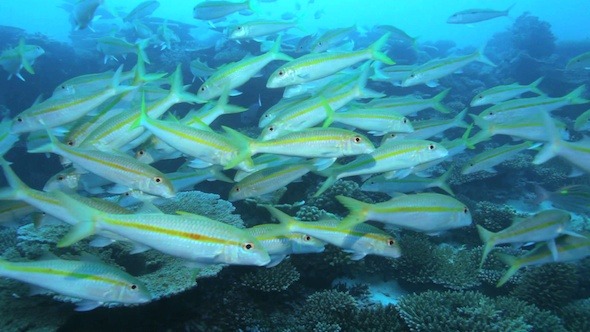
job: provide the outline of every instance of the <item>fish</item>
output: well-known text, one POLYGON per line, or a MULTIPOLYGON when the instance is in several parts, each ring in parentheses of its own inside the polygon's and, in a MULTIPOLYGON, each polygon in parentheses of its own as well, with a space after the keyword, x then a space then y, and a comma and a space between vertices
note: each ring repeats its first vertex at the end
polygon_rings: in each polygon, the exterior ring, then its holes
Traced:
POLYGON ((296 97, 288 98, 283 98, 278 102, 269 108, 260 116, 259 121, 258 128, 264 128, 280 114, 285 110, 310 98, 310 95, 301 95, 296 97))
POLYGON ((478 115, 485 120, 497 123, 513 122, 513 120, 523 118, 528 118, 532 115, 553 111, 569 105, 577 105, 590 103, 590 100, 581 97, 586 90, 585 85, 582 85, 564 96, 555 98, 543 96, 510 100, 499 103, 487 108, 478 115))
POLYGON ((9 118, 5 118, 0 121, 0 156, 4 155, 13 147, 15 143, 19 141, 19 135, 11 132, 12 122, 9 118))
POLYGON ((20 222, 27 217, 40 211, 35 207, 23 201, 0 200, 0 225, 5 227, 14 225, 15 226, 20 226, 20 222))
POLYGON ((58 190, 66 192, 73 192, 84 191, 91 194, 99 194, 105 192, 104 186, 111 185, 114 183, 113 182, 91 173, 87 173, 79 170, 73 167, 69 167, 53 175, 45 184, 43 188, 44 191, 51 191, 58 190))
POLYGON ((416 40, 417 42, 418 37, 412 37, 407 33, 401 29, 391 25, 378 25, 376 28, 377 31, 383 32, 383 31, 391 33, 391 37, 392 39, 412 44, 415 49, 416 40))
POLYGON ((258 12, 258 5, 255 0, 246 0, 241 2, 219 1, 207 1, 199 3, 193 8, 193 18, 200 20, 214 20, 223 18, 236 12, 247 10, 254 12, 258 12))
POLYGON ((534 184, 536 197, 534 203, 539 204, 544 201, 550 201, 555 208, 562 209, 576 213, 583 213, 590 214, 590 186, 581 184, 568 185, 561 187, 554 191, 549 191, 537 184, 534 184))
POLYGON ((322 78, 336 73, 359 62, 367 60, 373 60, 380 61, 389 65, 396 63, 381 51, 389 37, 389 33, 387 33, 366 49, 357 51, 347 52, 338 52, 316 53, 308 54, 291 61, 275 70, 270 76, 266 85, 267 88, 279 88, 291 85, 300 84, 322 78))
POLYGON ((20 72, 23 67, 29 74, 36 74, 32 66, 37 58, 45 54, 45 50, 41 46, 26 44, 24 39, 20 39, 18 46, 15 48, 4 50, 0 55, 0 66, 9 73, 8 80, 10 80, 14 75, 22 81, 26 81, 20 72))
POLYGON ((420 192, 426 189, 433 188, 438 188, 446 192, 450 195, 454 196, 454 193, 448 183, 448 179, 451 174, 452 168, 451 168, 438 178, 434 179, 433 178, 417 176, 412 174, 401 179, 389 179, 382 175, 377 175, 367 179, 361 186, 359 190, 373 192, 382 192, 394 197, 401 193, 420 192))
POLYGON ((412 124, 414 130, 409 133, 395 133, 395 135, 387 135, 383 137, 382 144, 383 144, 391 139, 427 139, 439 135, 445 131, 454 128, 466 128, 468 127, 467 123, 463 120, 469 109, 466 108, 451 119, 445 119, 441 120, 437 119, 433 119, 417 121, 413 121, 412 124))
POLYGON ((480 62, 493 67, 497 66, 485 56, 482 51, 477 50, 474 53, 466 55, 431 60, 423 64, 418 66, 402 81, 401 86, 406 87, 422 84, 425 84, 430 87, 434 87, 438 85, 435 81, 443 77, 458 71, 465 66, 475 61, 480 62))
POLYGON ((340 195, 335 198, 351 212, 344 218, 340 227, 350 227, 364 222, 368 220, 376 221, 406 229, 429 234, 433 234, 452 229, 469 226, 472 222, 472 217, 469 208, 461 202, 450 196, 434 193, 420 193, 395 197, 385 202, 373 204, 363 202, 340 195))
POLYGON ((513 4, 505 10, 501 11, 489 9, 470 9, 462 11, 457 12, 453 14, 448 18, 447 23, 454 24, 468 24, 480 22, 504 16, 508 16, 509 12, 514 6, 516 4, 513 4))
POLYGON ((514 156, 527 149, 533 149, 536 145, 532 142, 526 141, 522 143, 514 145, 506 144, 496 148, 487 150, 480 153, 468 161, 462 169, 461 174, 465 175, 481 171, 495 173, 494 165, 495 166, 513 158, 514 156))
POLYGON ((55 153, 69 160, 79 167, 104 178, 112 181, 126 188, 141 190, 151 194, 169 198, 175 196, 175 192, 171 183, 162 172, 150 166, 140 162, 128 155, 114 152, 108 152, 85 148, 77 147, 71 147, 60 142, 49 132, 50 139, 50 143, 28 151, 30 153, 46 153, 50 152, 55 153))
POLYGON ((149 0, 148 1, 144 1, 140 3, 131 10, 123 19, 124 22, 132 22, 135 20, 140 20, 152 14, 155 10, 159 8, 160 4, 157 0, 149 0))
POLYGON ((99 230, 110 231, 145 246, 175 257, 181 258, 198 265, 219 264, 223 263, 228 264, 264 266, 270 262, 270 257, 259 242, 245 231, 234 226, 199 215, 179 211, 180 214, 172 215, 160 213, 138 213, 129 215, 107 214, 76 201, 61 193, 57 193, 74 215, 78 216, 80 222, 58 242, 58 247, 64 247, 69 246, 93 234, 99 230))
POLYGON ((339 45, 343 41, 348 38, 351 33, 357 30, 356 24, 352 26, 345 28, 338 28, 329 30, 325 32, 314 41, 312 43, 310 47, 310 53, 318 53, 327 51, 339 45))
POLYGON ((395 113, 396 112, 384 112, 380 110, 363 109, 355 108, 350 108, 344 111, 334 113, 333 118, 334 122, 342 124, 367 131, 370 134, 376 136, 382 136, 389 132, 402 133, 410 133, 414 131, 413 125, 408 118, 395 113))
POLYGON ((386 179, 395 176, 396 171, 403 171, 404 175, 396 175, 400 177, 407 175, 412 168, 420 164, 446 157, 448 151, 441 145, 434 142, 423 140, 400 140, 382 145, 373 151, 360 155, 352 161, 343 165, 335 165, 322 172, 327 178, 315 194, 314 198, 320 195, 339 179, 346 177, 361 175, 370 175, 380 173, 386 173, 386 179))
POLYGON ((228 38, 234 40, 249 39, 254 39, 261 37, 275 34, 298 26, 298 20, 290 21, 266 20, 259 20, 257 21, 252 21, 239 24, 232 28, 228 38))
POLYGON ((401 250, 397 240, 391 235, 373 226, 366 224, 356 225, 349 228, 340 227, 340 221, 335 219, 326 219, 314 222, 303 222, 295 220, 294 218, 271 206, 264 206, 271 214, 275 218, 287 229, 291 232, 298 233, 307 234, 322 241, 332 244, 351 254, 350 260, 359 260, 363 258, 367 255, 375 255, 392 258, 397 258, 401 257, 401 250))
MULTIPOLYGON (((508 135, 514 137, 532 141, 543 142, 550 139, 547 134, 547 130, 543 115, 537 113, 530 116, 513 119, 512 121, 496 123, 491 121, 487 121, 476 115, 470 114, 475 123, 481 130, 471 137, 470 140, 471 145, 475 145, 496 135, 508 135)), ((566 126, 562 123, 558 123, 560 129, 566 126)))
POLYGON ((103 4, 104 0, 80 0, 74 3, 72 10, 70 14, 70 21, 72 25, 74 30, 82 30, 88 27, 95 17, 95 12, 98 7, 103 4))
POLYGON ((150 62, 145 50, 149 43, 149 39, 140 40, 135 43, 131 43, 122 38, 111 36, 104 36, 97 39, 97 50, 104 54, 104 63, 106 64, 109 59, 117 60, 116 56, 122 56, 126 59, 127 54, 132 53, 138 54, 138 58, 140 55, 148 65, 150 62))
POLYGON ((484 244, 482 259, 480 265, 481 269, 486 258, 490 252, 496 245, 509 243, 516 244, 522 244, 532 242, 546 242, 547 247, 551 252, 554 260, 558 261, 558 253, 555 242, 556 238, 564 234, 582 237, 584 237, 568 229, 569 224, 571 220, 571 216, 568 212, 561 210, 544 210, 532 216, 513 221, 512 225, 498 232, 491 232, 480 225, 476 225, 480 238, 484 244))
POLYGON ((286 186, 292 182, 299 179, 311 171, 315 169, 314 165, 307 163, 298 163, 296 164, 289 164, 267 168, 254 172, 242 179, 230 189, 228 200, 231 202, 253 197, 259 197, 272 192, 278 189, 286 186))
POLYGON ((37 293, 46 290, 77 299, 75 311, 88 311, 101 306, 115 303, 130 304, 144 304, 152 301, 152 296, 146 286, 140 280, 121 270, 101 262, 79 261, 54 258, 41 259, 43 260, 24 262, 10 262, 0 258, 0 276, 16 280, 30 284, 41 289, 37 293))
POLYGON ((575 58, 570 59, 566 65, 565 70, 570 71, 582 71, 589 70, 590 68, 590 52, 585 52, 587 53, 584 53, 574 57, 575 58))
POLYGON ((110 87, 94 92, 87 94, 80 93, 70 96, 56 97, 52 97, 42 102, 35 104, 18 114, 13 120, 11 132, 17 134, 56 127, 69 123, 83 116, 102 104, 110 98, 137 88, 132 86, 122 86, 119 84, 122 67, 122 65, 114 75, 110 87))
POLYGON ((271 261, 265 266, 268 268, 276 266, 289 255, 295 254, 320 253, 324 251, 326 243, 307 234, 296 233, 292 233, 284 229, 283 225, 275 224, 262 224, 246 229, 247 232, 258 240, 269 254, 271 261))
POLYGON ((576 118, 574 122, 574 130, 579 131, 590 131, 590 109, 589 109, 576 118))
POLYGON ((483 91, 477 94, 472 100, 470 104, 473 107, 491 104, 496 104, 519 96, 525 93, 534 93, 538 95, 544 95, 544 93, 537 87, 545 77, 541 77, 528 85, 522 85, 515 83, 508 85, 500 85, 483 91))
POLYGON ((415 68, 415 65, 398 65, 382 67, 378 65, 381 64, 378 62, 373 65, 374 74, 370 76, 371 81, 387 82, 395 86, 401 86, 401 81, 408 77, 415 68))
MULTIPOLYGON (((66 80, 57 86, 52 93, 52 97, 70 96, 74 94, 84 92, 82 93, 94 92, 109 86, 112 82, 115 72, 111 70, 105 72, 82 75, 66 80)), ((121 72, 119 78, 119 82, 125 82, 134 78, 137 72, 133 71, 121 72)))
POLYGON ((242 85, 248 81, 268 64, 274 60, 289 61, 294 58, 280 52, 281 38, 279 37, 275 42, 271 50, 265 54, 253 57, 247 57, 237 62, 227 64, 221 67, 204 82, 199 88, 197 93, 197 97, 206 100, 212 99, 219 96, 227 89, 232 90, 242 85))
POLYGON ((199 58, 192 60, 190 63, 190 70, 193 75, 193 79, 192 82, 194 82, 197 77, 202 80, 203 78, 207 78, 211 76, 215 71, 215 69, 209 67, 205 62, 200 60, 200 58, 199 58))
MULTIPOLYGON (((537 246, 531 251, 520 257, 516 257, 505 254, 496 254, 500 259, 509 266, 508 271, 501 277, 496 286, 500 287, 506 283, 515 273, 523 267, 530 266, 536 266, 556 262, 552 254, 547 245, 543 243, 537 246)), ((584 237, 564 235, 558 238, 555 245, 558 255, 557 262, 568 262, 580 260, 590 255, 590 234, 586 233, 582 233, 584 237)))

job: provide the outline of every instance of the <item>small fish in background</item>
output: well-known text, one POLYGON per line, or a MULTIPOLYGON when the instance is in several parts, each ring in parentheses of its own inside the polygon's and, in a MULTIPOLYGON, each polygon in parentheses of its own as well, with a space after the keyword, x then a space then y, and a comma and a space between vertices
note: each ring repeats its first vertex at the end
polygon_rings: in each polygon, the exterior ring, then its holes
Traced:
POLYGON ((219 1, 208 1, 202 2, 196 5, 193 10, 193 18, 200 20, 216 20, 224 18, 227 16, 236 12, 248 11, 254 12, 258 11, 258 5, 256 0, 246 0, 241 2, 219 1))
POLYGON ((155 10, 159 8, 160 4, 157 0, 151 0, 149 1, 145 1, 139 4, 124 17, 123 20, 125 22, 132 22, 135 20, 140 20, 152 14, 155 10))
POLYGON ((421 177, 413 174, 401 179, 394 178, 388 179, 383 175, 374 176, 365 181, 359 189, 363 191, 374 192, 381 192, 389 195, 393 197, 401 193, 420 192, 426 189, 433 188, 438 188, 454 196, 454 194, 448 183, 448 179, 451 174, 453 169, 451 168, 438 178, 421 177))
POLYGON ((574 123, 574 130, 579 131, 590 131, 590 109, 588 110, 577 117, 574 123))
POLYGON ((3 51, 0 55, 0 66, 9 73, 8 80, 9 80, 14 76, 18 77, 21 81, 26 81, 20 73, 20 70, 23 68, 31 74, 35 74, 32 66, 37 58, 41 56, 45 53, 44 49, 36 45, 26 45, 24 39, 21 39, 17 47, 3 51))
POLYGON ((193 82, 194 82, 197 77, 203 82, 205 81, 202 79, 205 79, 212 75, 216 70, 212 68, 209 67, 205 61, 203 61, 199 58, 195 59, 190 62, 190 70, 193 75, 192 83, 193 82))
POLYGON ((448 18, 447 23, 452 24, 467 24, 480 22, 504 16, 508 16, 509 12, 514 6, 516 4, 513 4, 505 10, 501 11, 489 9, 471 9, 458 12, 453 14, 448 18))
POLYGON ((586 185, 570 185, 562 187, 554 191, 549 191, 537 184, 534 184, 535 193, 537 197, 534 201, 535 204, 539 204, 545 201, 550 201, 554 207, 576 213, 583 213, 590 214, 590 186, 586 185))
POLYGON ((552 255, 554 260, 558 261, 558 253, 555 242, 556 237, 566 234, 572 236, 585 237, 567 229, 571 220, 571 216, 568 212, 561 210, 545 210, 527 218, 517 219, 513 221, 512 225, 498 232, 492 232, 479 225, 476 225, 480 238, 484 244, 482 259, 480 265, 480 269, 488 255, 495 246, 499 244, 523 244, 531 242, 545 242, 552 255))
POLYGON ((496 148, 487 150, 480 153, 467 162, 462 169, 461 174, 465 175, 481 171, 495 173, 496 171, 494 167, 506 161, 511 159, 522 151, 536 147, 535 143, 528 141, 526 141, 520 144, 512 145, 506 144, 496 148))
POLYGON ((91 23, 95 18, 95 12, 98 7, 104 3, 104 0, 80 0, 74 4, 70 14, 70 21, 72 25, 74 30, 82 30, 89 27, 91 23))
POLYGON ((544 78, 542 77, 527 85, 522 85, 515 83, 508 85, 501 85, 488 89, 477 94, 473 99, 470 104, 472 107, 490 104, 496 104, 519 96, 528 92, 534 93, 540 95, 545 95, 542 91, 538 89, 538 86, 544 78))
POLYGON ((590 70, 590 52, 586 52, 575 57, 568 61, 565 68, 566 71, 586 71, 590 70))
POLYGON ((546 244, 540 244, 531 251, 524 255, 519 257, 515 257, 507 254, 496 254, 504 263, 510 266, 508 271, 502 277, 497 284, 497 287, 501 287, 519 270, 523 267, 530 266, 536 266, 554 262, 567 262, 579 260, 590 255, 590 234, 586 233, 582 233, 583 237, 566 235, 559 237, 556 241, 556 248, 558 255, 557 261, 555 261, 551 252, 546 244))
POLYGON ((89 311, 100 306, 114 303, 133 304, 149 303, 152 299, 150 292, 141 281, 123 271, 100 262, 65 260, 54 257, 48 257, 38 261, 24 262, 10 262, 0 259, 0 276, 18 280, 32 285, 38 289, 33 289, 33 294, 42 294, 49 291, 77 299, 75 311, 89 311))

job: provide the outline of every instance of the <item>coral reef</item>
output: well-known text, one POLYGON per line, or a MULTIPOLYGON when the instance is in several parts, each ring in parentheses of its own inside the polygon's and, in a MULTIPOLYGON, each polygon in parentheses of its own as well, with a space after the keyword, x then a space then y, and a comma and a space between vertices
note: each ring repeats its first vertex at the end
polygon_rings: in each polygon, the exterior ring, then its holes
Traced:
POLYGON ((560 315, 564 322, 565 327, 570 331, 590 331, 590 299, 586 299, 573 302, 563 307, 560 311, 560 315))
POLYGON ((252 289, 264 292, 281 292, 287 290, 291 285, 299 280, 300 274, 297 270, 291 263, 289 260, 285 260, 278 265, 274 267, 266 269, 255 269, 255 271, 247 273, 241 276, 241 284, 252 289))

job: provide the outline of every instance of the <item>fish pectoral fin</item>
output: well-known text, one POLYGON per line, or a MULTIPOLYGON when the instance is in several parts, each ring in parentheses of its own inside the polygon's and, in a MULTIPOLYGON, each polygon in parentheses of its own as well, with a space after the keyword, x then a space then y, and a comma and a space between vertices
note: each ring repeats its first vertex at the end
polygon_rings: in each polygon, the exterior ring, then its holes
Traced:
POLYGON ((587 238, 587 236, 575 232, 570 230, 565 230, 560 233, 580 238, 587 238))
POLYGON ((88 300, 83 300, 79 302, 76 302, 76 306, 75 311, 89 311, 94 309, 100 306, 102 303, 100 302, 88 300))
POLYGON ((265 266, 266 268, 270 268, 275 266, 282 262, 287 256, 288 255, 272 255, 271 257, 271 261, 266 265, 265 266))
POLYGON ((425 84, 427 87, 434 88, 440 85, 439 84, 437 81, 433 80, 433 81, 426 82, 425 84))
POLYGON ((547 246, 549 249, 552 255, 553 261, 557 262, 558 260, 558 251, 555 242, 555 240, 550 240, 548 241, 547 242, 547 246))
POLYGON ((366 253, 360 252, 350 252, 352 253, 351 256, 349 256, 350 259, 354 261, 359 260, 365 257, 366 255, 366 253))
POLYGON ((142 253, 151 249, 149 246, 139 243, 135 242, 134 241, 132 250, 128 253, 133 254, 135 254, 142 253))

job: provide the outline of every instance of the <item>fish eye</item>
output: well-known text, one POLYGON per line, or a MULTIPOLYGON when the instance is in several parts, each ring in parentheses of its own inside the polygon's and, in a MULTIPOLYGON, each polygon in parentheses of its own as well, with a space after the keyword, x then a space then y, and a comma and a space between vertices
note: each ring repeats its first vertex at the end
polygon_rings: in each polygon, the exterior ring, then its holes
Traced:
POLYGON ((430 144, 428 148, 430 149, 428 150, 434 150, 435 149, 435 145, 434 144, 430 144))
POLYGON ((144 150, 140 150, 136 153, 141 156, 145 154, 145 151, 144 150))
POLYGON ((387 245, 389 246, 393 246, 395 244, 395 240, 391 238, 390 237, 387 241, 387 245))
POLYGON ((133 290, 137 289, 137 285, 133 284, 132 284, 130 288, 133 290))
POLYGON ((318 42, 318 46, 322 46, 323 44, 323 42, 318 42))
POLYGON ((250 243, 244 243, 242 247, 246 250, 250 250, 254 248, 254 244, 250 243))
POLYGON ((153 179, 156 183, 160 183, 164 180, 160 177, 154 177, 153 179))
POLYGON ((16 118, 17 122, 23 122, 23 121, 22 117, 18 117, 16 118))
POLYGON ((406 119, 408 118, 403 118, 403 123, 406 124, 408 120, 406 119))
POLYGON ((483 99, 483 96, 481 95, 478 96, 479 99, 483 99))
POLYGON ((415 74, 411 74, 410 77, 413 78, 415 77, 415 74))
POLYGON ((305 235, 304 238, 305 241, 310 241, 311 240, 311 236, 309 235, 305 235))
POLYGON ((354 142, 356 143, 360 143, 362 140, 362 138, 358 136, 355 136, 354 138, 354 142))
POLYGON ((467 214, 469 211, 467 207, 464 207, 463 212, 465 214, 467 214))
POLYGON ((74 146, 74 141, 72 140, 68 140, 67 145, 72 146, 74 146))
POLYGON ((57 180, 61 181, 65 179, 66 178, 62 175, 61 175, 57 177, 57 180))
POLYGON ((271 132, 274 131, 274 127, 272 126, 267 129, 271 132))
POLYGON ((240 190, 240 188, 239 187, 235 187, 234 191, 237 192, 241 191, 240 190))
POLYGON ((238 30, 242 30, 242 26, 239 26, 235 28, 238 30))
POLYGON ((204 92, 205 90, 206 92, 206 87, 205 86, 201 86, 200 91, 204 92))
POLYGON ((124 193, 125 196, 129 196, 132 194, 129 192, 130 191, 124 193))
POLYGON ((493 112, 489 112, 489 114, 491 117, 494 113, 493 112))
POLYGON ((474 166, 474 164, 472 163, 468 164, 471 166, 474 166))
POLYGON ((283 72, 282 70, 278 72, 279 77, 280 76, 283 76, 285 74, 284 71, 283 72))

